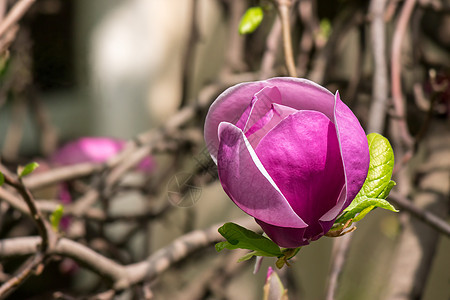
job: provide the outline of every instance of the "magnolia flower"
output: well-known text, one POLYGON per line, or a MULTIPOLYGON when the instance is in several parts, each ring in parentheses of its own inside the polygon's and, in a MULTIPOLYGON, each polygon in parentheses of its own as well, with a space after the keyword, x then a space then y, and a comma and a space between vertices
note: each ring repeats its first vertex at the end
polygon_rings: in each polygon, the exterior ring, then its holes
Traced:
POLYGON ((358 120, 349 108, 341 101, 338 93, 334 95, 326 89, 308 80, 293 78, 273 78, 269 80, 239 84, 228 89, 220 95, 210 107, 205 123, 205 140, 213 160, 217 163, 219 179, 226 193, 237 206, 254 218, 270 238, 281 247, 294 248, 305 245, 319 238, 329 231, 338 215, 349 205, 363 185, 367 175, 369 164, 369 151, 366 136, 358 120))

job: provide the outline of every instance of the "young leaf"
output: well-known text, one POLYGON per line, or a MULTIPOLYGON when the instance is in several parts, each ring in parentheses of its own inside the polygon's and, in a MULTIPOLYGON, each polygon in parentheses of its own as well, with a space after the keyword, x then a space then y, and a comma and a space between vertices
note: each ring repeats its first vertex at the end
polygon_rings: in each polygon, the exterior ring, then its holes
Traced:
POLYGON ((21 178, 25 176, 26 176, 31 173, 38 167, 39 167, 39 164, 35 162, 33 162, 28 164, 21 170, 19 177, 21 178))
POLYGON ((50 219, 51 225, 54 230, 54 231, 58 231, 59 225, 60 222, 63 215, 63 211, 64 209, 62 205, 58 205, 57 207, 50 216, 50 219))
POLYGON ((239 258, 237 262, 239 262, 246 261, 250 259, 254 256, 258 256, 258 255, 257 251, 254 251, 250 252, 240 258, 239 258))
POLYGON ((386 189, 386 187, 390 185, 391 178, 394 165, 394 155, 393 150, 388 140, 384 137, 376 133, 372 133, 367 136, 369 146, 370 160, 368 175, 360 192, 356 197, 360 196, 368 198, 381 198, 386 189))
POLYGON ((4 176, 0 171, 0 186, 2 186, 5 180, 4 177, 4 176))
POLYGON ((319 35, 325 39, 326 40, 328 39, 331 34, 332 30, 332 26, 330 20, 326 18, 325 18, 321 20, 319 26, 319 35))
POLYGON ((356 222, 361 220, 364 216, 374 208, 377 207, 383 208, 395 212, 399 212, 389 202, 383 199, 370 198, 366 198, 361 201, 355 206, 350 210, 346 211, 342 216, 338 218, 337 223, 344 223, 350 219, 353 219, 352 222, 356 222))
POLYGON ((369 146, 370 160, 368 174, 363 186, 351 204, 345 209, 343 214, 337 219, 335 223, 343 223, 350 219, 354 222, 361 220, 365 215, 375 207, 379 207, 393 211, 398 211, 390 204, 385 200, 395 183, 391 178, 394 165, 394 157, 393 150, 388 140, 384 137, 376 133, 372 133, 367 136, 369 146))
POLYGON ((388 196, 391 190, 396 184, 397 183, 391 180, 390 180, 388 184, 383 191, 379 194, 378 198, 382 199, 386 199, 388 196))
POLYGON ((249 259, 253 256, 261 256, 278 257, 283 255, 283 254, 279 246, 269 239, 234 223, 226 223, 218 229, 219 233, 228 241, 217 243, 216 246, 216 250, 220 251, 224 249, 235 249, 239 248, 242 249, 246 249, 254 251, 249 257, 245 256, 245 258, 249 259))
POLYGON ((239 26, 239 32, 241 35, 248 34, 253 32, 258 28, 261 23, 263 19, 264 15, 263 9, 261 7, 257 6, 258 7, 252 7, 248 9, 247 10, 241 19, 239 26))

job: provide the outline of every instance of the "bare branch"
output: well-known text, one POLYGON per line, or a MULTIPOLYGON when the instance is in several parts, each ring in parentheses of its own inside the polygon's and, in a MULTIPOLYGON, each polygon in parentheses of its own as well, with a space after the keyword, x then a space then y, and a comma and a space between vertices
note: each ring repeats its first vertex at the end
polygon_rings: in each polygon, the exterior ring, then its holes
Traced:
POLYGON ((41 251, 44 252, 46 251, 49 245, 49 237, 48 230, 40 212, 37 208, 35 202, 34 198, 30 191, 25 187, 20 179, 16 179, 9 175, 5 173, 3 175, 5 179, 5 183, 8 184, 16 189, 25 201, 28 207, 31 216, 35 222, 38 228, 39 233, 42 238, 41 251))
POLYGON ((391 57, 391 75, 392 87, 391 85, 392 98, 395 110, 396 116, 395 120, 393 120, 398 128, 399 133, 403 143, 408 147, 412 147, 413 140, 408 130, 406 119, 405 102, 402 95, 401 78, 401 51, 402 41, 408 26, 409 21, 417 0, 407 0, 403 6, 399 19, 397 23, 392 42, 391 57))
POLYGON ((315 43, 315 36, 319 29, 319 23, 316 10, 316 0, 300 0, 298 4, 298 9, 300 20, 302 21, 304 28, 301 38, 298 57, 297 60, 298 68, 299 72, 299 76, 304 76, 306 73, 310 55, 312 50, 315 43))
POLYGON ((276 0, 277 7, 281 21, 283 38, 283 46, 285 58, 285 61, 289 76, 293 77, 297 77, 297 72, 296 70, 294 58, 292 46, 292 42, 290 26, 290 9, 292 6, 292 0, 276 0))
POLYGON ((4 283, 0 287, 0 299, 4 299, 11 293, 27 279, 38 266, 42 264, 44 258, 44 254, 39 251, 35 255, 25 262, 19 272, 4 283))
POLYGON ((44 173, 34 174, 28 175, 23 181, 26 187, 33 190, 55 184, 61 182, 85 176, 99 172, 105 167, 101 164, 95 163, 81 163, 73 165, 70 166, 58 167, 44 173))
MULTIPOLYGON (((55 254, 65 257, 69 257, 84 265, 89 269, 111 280, 115 289, 121 290, 138 283, 151 280, 166 270, 175 263, 183 259, 192 253, 223 239, 217 230, 222 224, 216 224, 206 229, 193 231, 176 239, 169 245, 159 250, 145 260, 141 262, 125 266, 123 266, 110 259, 105 257, 89 248, 81 244, 66 238, 59 239, 54 247, 50 248, 48 254, 55 254)), ((5 239, 0 241, 0 258, 4 259, 8 257, 20 255, 29 255, 35 253, 42 239, 39 237, 22 237, 18 238, 5 239)), ((254 230, 258 230, 255 222, 249 218, 245 218, 234 221, 244 226, 254 230)))
MULTIPOLYGON (((5 183, 13 187, 22 197, 24 199, 32 218, 36 224, 40 235, 41 235, 39 248, 35 247, 33 252, 35 253, 33 257, 24 263, 17 273, 0 286, 0 298, 4 298, 24 282, 27 277, 31 274, 33 270, 42 264, 46 254, 53 244, 56 238, 47 223, 46 223, 37 207, 33 196, 29 190, 24 186, 21 178, 17 179, 4 169, 6 168, 1 167, 2 173, 5 179, 5 183)), ((0 187, 1 191, 5 187, 0 187)))
POLYGON ((198 0, 191 0, 191 15, 190 24, 189 37, 184 55, 184 59, 182 75, 182 92, 181 99, 179 107, 184 107, 188 102, 191 80, 193 73, 193 68, 195 64, 195 55, 196 46, 200 38, 199 30, 197 22, 199 17, 198 0))
POLYGON ((329 275, 327 288, 326 293, 326 300, 332 300, 336 299, 337 288, 339 279, 345 265, 353 235, 346 235, 336 239, 333 245, 333 249, 331 261, 332 262, 329 275))
POLYGON ((374 69, 372 93, 372 103, 370 109, 370 113, 368 127, 368 133, 372 132, 383 133, 387 108, 388 92, 388 80, 385 41, 386 32, 384 18, 384 13, 387 0, 372 0, 370 4, 370 13, 372 17, 371 30, 371 35, 374 63, 374 69))
POLYGON ((19 21, 26 12, 35 1, 36 0, 21 0, 14 5, 7 15, 2 21, 0 24, 0 37, 19 21))
POLYGON ((416 206, 411 200, 404 197, 398 193, 392 191, 389 196, 390 201, 399 206, 399 208, 408 212, 412 215, 430 226, 436 230, 450 237, 450 224, 438 216, 431 212, 422 209, 416 206))
POLYGON ((273 68, 275 64, 276 59, 279 47, 280 40, 282 28, 280 19, 277 17, 274 23, 266 40, 266 48, 262 60, 261 65, 260 76, 263 80, 273 75, 273 68))

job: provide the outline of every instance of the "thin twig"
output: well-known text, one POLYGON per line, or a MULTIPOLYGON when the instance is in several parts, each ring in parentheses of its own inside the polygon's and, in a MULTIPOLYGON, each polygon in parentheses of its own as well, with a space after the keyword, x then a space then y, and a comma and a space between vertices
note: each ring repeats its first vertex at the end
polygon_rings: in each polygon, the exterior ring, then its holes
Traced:
MULTIPOLYGON (((162 208, 136 212, 137 213, 119 213, 111 215, 106 214, 101 208, 91 207, 92 203, 90 202, 81 209, 77 201, 68 205, 63 206, 64 217, 65 216, 84 219, 93 221, 109 223, 119 221, 128 221, 132 222, 149 221, 159 218, 169 212, 172 206, 168 204, 162 207, 162 208)), ((13 193, 0 187, 0 198, 17 210, 26 215, 30 215, 30 211, 25 203, 13 193)), ((37 209, 43 213, 47 213, 49 214, 55 211, 61 204, 59 200, 50 201, 42 200, 38 200, 35 202, 37 209)))
POLYGON ((308 73, 307 77, 316 83, 323 84, 326 79, 327 72, 335 55, 336 49, 339 48, 339 43, 343 41, 342 37, 355 26, 361 24, 364 19, 361 12, 358 7, 353 6, 338 14, 334 20, 332 26, 333 29, 324 46, 317 50, 317 44, 316 47, 316 53, 312 62, 312 68, 308 73))
POLYGON ((299 73, 300 76, 304 76, 306 73, 308 65, 311 52, 315 43, 315 36, 319 29, 319 23, 316 10, 316 4, 315 0, 300 0, 298 4, 298 10, 300 19, 304 27, 303 33, 302 33, 297 61, 299 73))
POLYGON ((416 0, 406 0, 405 4, 404 4, 399 17, 393 37, 391 52, 391 75, 392 87, 391 85, 392 98, 395 110, 396 117, 393 121, 398 127, 399 133, 403 143, 408 147, 412 147, 413 140, 409 132, 406 120, 405 102, 403 98, 401 83, 401 51, 402 41, 408 27, 408 24, 416 2, 416 0))
POLYGON ((30 191, 25 187, 21 179, 16 179, 9 175, 4 173, 3 175, 5 180, 5 183, 15 188, 19 193, 25 201, 29 209, 31 215, 37 226, 39 233, 42 238, 42 243, 40 247, 41 251, 45 253, 49 245, 49 237, 47 228, 45 223, 39 210, 37 209, 34 198, 30 191))
POLYGON ((229 14, 228 36, 226 45, 225 56, 225 61, 226 61, 223 72, 226 73, 241 72, 247 69, 247 66, 244 58, 245 44, 245 37, 239 34, 239 28, 240 20, 245 11, 247 3, 245 1, 237 0, 227 0, 226 2, 228 6, 229 14))
MULTIPOLYGON (((42 264, 47 253, 51 245, 56 239, 51 230, 42 217, 42 216, 36 205, 34 198, 30 191, 26 188, 20 178, 17 179, 4 168, 0 167, 6 184, 12 186, 22 197, 25 201, 31 216, 36 224, 40 235, 40 240, 39 249, 36 245, 34 249, 34 256, 23 264, 18 273, 0 286, 0 299, 4 298, 22 284, 25 280, 38 266, 42 264)), ((5 187, 0 187, 1 191, 5 187)))
POLYGON ((197 24, 199 16, 198 15, 198 0, 191 0, 191 10, 190 31, 189 41, 188 39, 186 50, 185 50, 183 62, 184 62, 182 74, 182 92, 180 104, 180 108, 184 107, 188 103, 189 97, 189 87, 192 82, 193 70, 195 63, 195 51, 197 43, 200 37, 199 29, 197 24))
POLYGON ((260 77, 262 79, 266 79, 272 76, 274 67, 276 60, 277 54, 279 47, 280 40, 282 28, 280 19, 277 17, 274 23, 266 40, 266 48, 262 60, 261 64, 260 77))
POLYGON ((0 24, 0 37, 19 21, 26 12, 35 1, 36 0, 21 0, 14 5, 0 24))
POLYGON ((374 63, 374 69, 372 93, 372 103, 370 109, 368 128, 369 133, 374 132, 383 133, 387 109, 388 87, 388 80, 385 43, 385 38, 386 32, 384 18, 384 13, 387 0, 372 0, 370 4, 370 13, 372 17, 371 30, 371 35, 374 63))
POLYGON ((390 192, 389 198, 394 204, 398 205, 400 209, 404 210, 410 213, 415 217, 434 228, 436 230, 450 237, 450 224, 441 218, 434 214, 428 211, 422 209, 418 207, 410 200, 395 192, 390 192))
POLYGON ((23 179, 25 186, 31 190, 33 190, 52 185, 61 182, 74 179, 83 177, 88 175, 97 173, 103 170, 104 166, 103 164, 95 163, 81 163, 73 165, 70 166, 58 167, 45 172, 44 173, 32 174, 23 179))
POLYGON ((22 268, 17 274, 13 276, 7 281, 0 286, 0 299, 4 299, 10 294, 27 279, 38 266, 41 265, 45 257, 43 253, 39 251, 36 255, 32 257, 24 263, 22 268))
POLYGON ((333 247, 333 254, 331 260, 332 263, 329 275, 328 283, 326 291, 326 300, 332 300, 336 299, 337 288, 339 279, 344 267, 348 254, 352 238, 353 235, 346 235, 341 237, 340 237, 334 242, 333 247))
POLYGON ((289 76, 293 77, 297 77, 297 73, 295 65, 294 57, 293 53, 292 44, 290 25, 290 9, 292 5, 292 0, 276 0, 277 7, 281 21, 283 38, 283 43, 284 55, 285 61, 289 76))
MULTIPOLYGON (((176 239, 169 245, 157 251, 145 261, 130 265, 127 267, 130 283, 136 283, 143 280, 149 281, 153 279, 158 275, 170 267, 174 263, 179 261, 191 253, 199 249, 207 246, 214 242, 219 241, 223 239, 217 231, 217 228, 222 225, 216 224, 204 230, 196 230, 180 237, 176 239)), ((257 230, 258 226, 251 220, 246 218, 239 221, 238 223, 244 224, 243 226, 252 230, 257 230)))
POLYGON ((0 24, 3 20, 6 12, 7 4, 7 0, 0 0, 0 24))

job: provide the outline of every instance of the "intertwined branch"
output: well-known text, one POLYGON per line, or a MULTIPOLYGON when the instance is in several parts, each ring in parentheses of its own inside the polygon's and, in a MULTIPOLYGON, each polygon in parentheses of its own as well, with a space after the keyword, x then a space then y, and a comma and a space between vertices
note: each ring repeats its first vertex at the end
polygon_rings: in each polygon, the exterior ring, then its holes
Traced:
MULTIPOLYGON (((0 241, 0 256, 2 260, 17 256, 30 256, 0 288, 0 296, 5 297, 24 282, 30 275, 41 273, 49 260, 58 257, 69 257, 110 281, 109 289, 101 294, 105 297, 112 297, 115 293, 138 285, 147 286, 165 271, 181 260, 222 239, 217 232, 218 225, 188 232, 139 262, 126 264, 94 250, 91 246, 78 239, 82 234, 63 234, 52 230, 46 218, 59 206, 59 200, 40 200, 34 198, 33 193, 42 188, 91 176, 91 180, 73 203, 65 205, 63 212, 75 222, 95 222, 101 226, 109 222, 123 221, 136 223, 136 228, 149 221, 161 219, 171 211, 171 205, 167 203, 157 208, 153 208, 132 214, 111 214, 108 209, 108 201, 120 191, 141 189, 143 186, 126 186, 122 179, 131 170, 147 155, 159 153, 175 153, 182 148, 201 145, 201 119, 214 97, 226 88, 236 83, 279 75, 276 68, 279 45, 283 48, 284 64, 290 76, 296 76, 297 71, 320 83, 332 81, 328 73, 341 42, 350 30, 370 23, 371 51, 373 58, 373 77, 370 91, 372 96, 371 109, 367 126, 370 131, 384 132, 385 119, 391 120, 393 128, 398 130, 392 136, 394 143, 406 148, 397 159, 400 171, 404 171, 405 165, 415 155, 414 148, 426 133, 426 129, 420 132, 421 138, 413 139, 406 121, 406 97, 403 93, 402 80, 401 51, 414 9, 425 6, 436 11, 445 12, 449 9, 437 1, 423 1, 407 0, 402 3, 395 1, 371 0, 368 13, 356 4, 340 12, 332 22, 333 28, 330 37, 318 39, 319 19, 316 0, 273 0, 278 16, 269 31, 265 43, 265 50, 261 56, 261 67, 256 71, 245 73, 245 38, 229 33, 230 39, 225 70, 216 81, 203 87, 195 99, 188 99, 190 82, 193 68, 191 58, 195 57, 195 45, 199 39, 195 17, 198 12, 198 1, 193 1, 190 40, 187 48, 183 75, 184 89, 180 110, 161 126, 150 130, 129 141, 124 150, 104 163, 85 163, 52 169, 43 173, 32 174, 22 179, 12 174, 3 165, 0 170, 5 175, 5 184, 0 189, 0 197, 7 205, 32 219, 39 235, 4 239, 0 241), (295 51, 292 27, 297 19, 303 26, 299 44, 297 70, 295 63, 295 51), (386 26, 391 21, 395 29, 392 43, 387 41, 386 26), (391 58, 387 57, 386 45, 391 45, 391 58), (393 114, 388 115, 390 103, 394 109, 393 114), (390 82, 387 74, 388 67, 391 71, 390 82), (102 207, 95 206, 100 202, 102 207)), ((450 227, 445 218, 414 203, 415 194, 393 192, 389 198, 398 208, 430 226, 434 231, 450 237, 450 227)), ((18 29, 18 22, 35 1, 31 0, 17 1, 4 17, 1 9, 6 2, 0 0, 0 57, 4 54, 15 37, 18 29)), ((352 234, 337 240, 334 251, 326 299, 336 299, 340 275, 345 267, 352 234)), ((233 21, 229 28, 237 28, 240 15, 244 8, 241 1, 223 0, 229 9, 233 21)), ((160 185, 174 169, 170 167, 152 178, 152 200, 161 194, 160 185)), ((356 95, 361 87, 362 66, 356 66, 349 88, 354 90, 350 94, 356 95)), ((253 221, 247 219, 238 221, 247 228, 257 230, 253 221)), ((430 101, 427 112, 432 116, 434 101, 430 101)), ((207 286, 205 277, 198 286, 203 289, 207 286)), ((399 172, 399 177, 404 176, 404 172, 399 172)), ((400 178, 401 183, 409 178, 400 178)), ((432 122, 431 116, 426 123, 432 122)), ((195 295, 202 294, 196 290, 195 295)))

